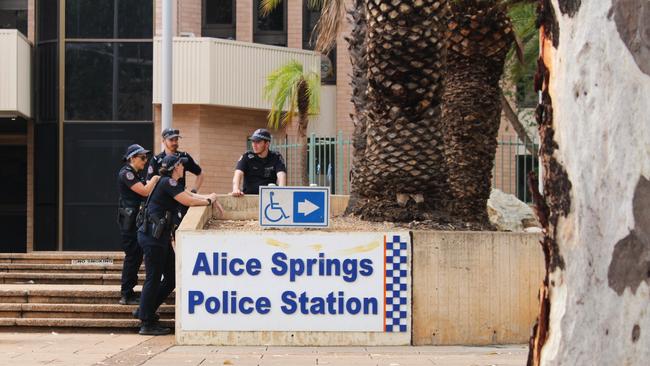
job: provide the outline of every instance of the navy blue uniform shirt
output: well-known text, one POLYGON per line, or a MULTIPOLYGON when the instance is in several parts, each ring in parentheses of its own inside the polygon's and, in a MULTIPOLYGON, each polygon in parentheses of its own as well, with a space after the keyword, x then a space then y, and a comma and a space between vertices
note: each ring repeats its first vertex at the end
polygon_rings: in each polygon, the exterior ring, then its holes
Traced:
POLYGON ((171 211, 175 216, 179 203, 173 198, 184 191, 184 189, 179 182, 167 176, 163 176, 157 184, 151 196, 148 207, 149 214, 160 217, 164 216, 166 211, 171 211))
POLYGON ((144 180, 141 175, 136 172, 131 165, 125 164, 118 172, 117 182, 120 199, 124 207, 138 207, 141 202, 146 198, 133 191, 131 187, 139 182, 145 184, 144 180))
POLYGON ((236 170, 241 170, 244 174, 243 192, 246 194, 259 194, 259 187, 267 185, 271 183, 276 184, 277 180, 277 173, 282 172, 286 172, 286 167, 283 158, 279 152, 269 151, 267 157, 261 158, 252 151, 246 151, 240 158, 236 166, 236 170))
MULTIPOLYGON (((200 167, 187 152, 176 151, 176 155, 180 157, 184 157, 188 159, 188 163, 184 165, 184 170, 183 177, 178 180, 179 185, 181 185, 184 189, 186 184, 185 175, 188 171, 192 173, 197 176, 201 174, 202 170, 200 167)), ((156 155, 150 160, 148 169, 147 170, 147 174, 146 181, 150 180, 154 175, 160 175, 159 170, 163 159, 166 155, 165 151, 164 151, 157 155, 156 155)))

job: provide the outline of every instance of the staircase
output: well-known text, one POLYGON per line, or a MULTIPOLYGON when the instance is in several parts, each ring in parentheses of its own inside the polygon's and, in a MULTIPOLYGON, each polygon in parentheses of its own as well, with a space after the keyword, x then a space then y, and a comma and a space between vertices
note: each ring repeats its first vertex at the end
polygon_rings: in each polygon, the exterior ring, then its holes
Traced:
MULTIPOLYGON (((119 305, 121 276, 123 253, 115 252, 102 253, 94 252, 35 252, 23 254, 11 254, 0 253, 0 330, 5 331, 27 330, 47 328, 52 329, 81 328, 98 330, 103 329, 112 331, 127 330, 136 330, 139 325, 139 320, 133 318, 132 313, 138 305, 119 305)), ((162 324, 174 328, 174 292, 166 302, 159 308, 162 324)), ((139 294, 144 277, 144 267, 140 267, 139 284, 135 290, 139 294)))

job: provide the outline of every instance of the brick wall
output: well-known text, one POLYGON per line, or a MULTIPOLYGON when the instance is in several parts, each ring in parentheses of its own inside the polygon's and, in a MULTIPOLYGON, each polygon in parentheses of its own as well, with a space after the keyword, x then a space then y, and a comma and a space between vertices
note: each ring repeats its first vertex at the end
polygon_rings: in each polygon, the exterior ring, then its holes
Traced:
POLYGON ((28 31, 27 37, 34 45, 35 41, 35 0, 28 0, 27 5, 27 14, 28 20, 27 18, 28 25, 27 23, 28 31))
MULTIPOLYGON (((267 112, 212 106, 186 105, 174 105, 173 126, 181 131, 183 138, 180 143, 181 150, 189 152, 201 166, 205 175, 205 179, 200 191, 204 193, 212 192, 223 193, 230 193, 233 172, 237 161, 246 148, 247 137, 257 128, 265 127, 267 122, 267 112)), ((161 152, 160 123, 160 106, 156 105, 154 110, 155 152, 161 152)), ((281 139, 286 135, 286 131, 281 130, 273 133, 274 138, 281 139)), ((188 178, 188 186, 194 183, 194 177, 190 174, 188 178)))
POLYGON ((303 0, 288 0, 287 9, 287 44, 289 48, 293 48, 302 49, 302 16, 303 0))
POLYGON ((246 42, 253 42, 253 0, 236 0, 236 40, 246 42))
POLYGON ((202 0, 184 0, 178 1, 179 25, 179 32, 192 32, 197 37, 201 37, 202 17, 202 0))

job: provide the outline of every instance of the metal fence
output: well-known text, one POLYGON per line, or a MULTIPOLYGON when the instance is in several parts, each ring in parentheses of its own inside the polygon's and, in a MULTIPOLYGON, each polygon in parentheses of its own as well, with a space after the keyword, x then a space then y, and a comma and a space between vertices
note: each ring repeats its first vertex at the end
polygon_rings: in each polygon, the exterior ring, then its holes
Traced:
MULTIPOLYGON (((351 136, 345 136, 340 130, 336 136, 317 136, 313 134, 307 137, 307 153, 302 149, 303 143, 299 137, 288 137, 274 141, 270 149, 281 152, 287 165, 287 185, 303 185, 303 164, 307 163, 308 183, 320 186, 330 186, 332 194, 350 194, 350 184, 349 175, 351 167, 353 150, 351 136)), ((523 144, 517 137, 499 141, 492 173, 492 187, 514 195, 524 202, 530 202, 530 193, 528 189, 527 175, 531 171, 538 172, 539 163, 536 157, 530 152, 538 149, 538 143, 523 144)))

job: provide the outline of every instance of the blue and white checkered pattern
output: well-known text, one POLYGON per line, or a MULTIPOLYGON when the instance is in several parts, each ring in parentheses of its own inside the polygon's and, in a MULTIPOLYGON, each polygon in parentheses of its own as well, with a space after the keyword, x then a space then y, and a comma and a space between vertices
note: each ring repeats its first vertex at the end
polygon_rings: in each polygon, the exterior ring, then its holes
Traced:
POLYGON ((407 332, 407 274, 408 269, 407 256, 407 239, 403 238, 399 235, 394 235, 386 238, 385 261, 386 259, 386 286, 385 290, 386 302, 386 315, 385 332, 407 332))

